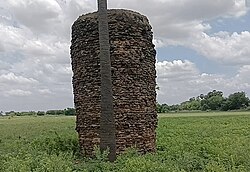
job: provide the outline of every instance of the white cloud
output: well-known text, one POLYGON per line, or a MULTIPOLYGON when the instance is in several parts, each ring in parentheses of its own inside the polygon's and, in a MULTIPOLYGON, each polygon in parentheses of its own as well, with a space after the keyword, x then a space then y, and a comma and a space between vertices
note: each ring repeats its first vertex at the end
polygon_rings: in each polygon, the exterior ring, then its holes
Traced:
MULTIPOLYGON (((249 32, 247 31, 239 33, 226 33, 226 37, 221 36, 220 33, 212 35, 206 34, 211 28, 209 21, 213 19, 220 18, 220 19, 234 17, 232 18, 237 18, 246 14, 247 10, 245 4, 245 0, 227 0, 211 1, 189 0, 178 1, 170 0, 164 0, 144 1, 142 6, 138 7, 141 1, 137 0, 130 1, 119 1, 119 7, 126 7, 137 10, 148 16, 153 26, 155 37, 155 43, 157 48, 170 45, 179 45, 191 48, 208 58, 222 63, 233 64, 236 62, 242 64, 250 62, 250 55, 248 43, 249 41, 249 32)), ((117 3, 113 1, 110 1, 110 6, 117 7, 117 3)))
POLYGON ((198 96, 202 93, 205 94, 210 91, 215 90, 222 90, 226 96, 230 94, 235 92, 244 90, 245 92, 250 93, 250 80, 248 76, 250 71, 250 67, 249 65, 241 67, 235 76, 229 77, 223 75, 200 73, 196 66, 192 62, 188 61, 183 61, 179 60, 171 62, 167 61, 159 62, 156 64, 157 74, 160 77, 157 77, 157 83, 160 88, 158 92, 158 101, 162 103, 175 104, 187 100, 192 97, 198 96))
POLYGON ((10 66, 7 62, 3 61, 0 59, 0 65, 1 63, 0 68, 0 74, 3 73, 4 73, 4 71, 9 69, 10 67, 10 66))
POLYGON ((198 72, 199 71, 195 68, 195 64, 187 60, 183 62, 184 61, 179 60, 175 60, 172 62, 165 61, 161 62, 158 62, 156 66, 157 74, 157 78, 160 80, 168 82, 171 80, 180 81, 184 79, 191 79, 194 75, 192 74, 197 74, 198 72))
POLYGON ((245 14, 247 10, 244 4, 245 0, 227 0, 211 1, 189 0, 175 1, 177 0, 144 0, 142 5, 140 0, 120 0, 119 3, 115 0, 109 1, 110 8, 126 8, 135 10, 140 12, 148 16, 153 27, 156 37, 160 37, 171 38, 171 36, 174 40, 176 35, 177 39, 180 35, 185 36, 183 40, 187 37, 193 33, 201 32, 205 28, 201 27, 203 25, 203 21, 207 21, 219 17, 237 17, 241 16, 245 14))
POLYGON ((4 50, 5 49, 3 44, 1 42, 0 45, 0 52, 3 52, 4 50))
POLYGON ((249 44, 250 40, 250 32, 246 31, 242 31, 244 32, 238 33, 235 32, 231 34, 227 32, 219 32, 215 34, 212 36, 207 35, 206 33, 202 33, 201 35, 197 35, 195 40, 194 40, 192 44, 188 45, 189 47, 193 48, 198 52, 202 54, 207 57, 225 64, 250 64, 250 48, 249 44))
POLYGON ((5 51, 15 51, 16 49, 20 49, 25 42, 24 40, 25 40, 24 36, 22 36, 22 34, 23 30, 16 28, 12 26, 7 26, 0 23, 0 28, 1 44, 5 46, 5 51))
POLYGON ((35 84, 39 81, 34 80, 36 79, 30 78, 26 78, 22 76, 18 76, 13 73, 7 73, 9 74, 4 74, 0 75, 0 82, 4 83, 7 84, 5 83, 14 84, 35 84))
POLYGON ((61 9, 57 2, 53 0, 9 0, 8 4, 11 11, 12 10, 15 17, 19 22, 29 28, 33 29, 37 31, 42 32, 50 30, 51 32, 53 32, 53 31, 51 27, 53 28, 51 24, 55 22, 60 22, 58 19, 59 14, 61 13, 61 9))
POLYGON ((235 4, 234 4, 232 12, 231 10, 231 15, 235 15, 237 17, 241 17, 239 16, 245 15, 248 9, 247 5, 246 7, 246 1, 248 0, 235 0, 235 4))
POLYGON ((42 95, 52 95, 53 94, 50 89, 39 89, 38 92, 42 95))
POLYGON ((239 69, 237 76, 236 74, 236 76, 237 82, 238 80, 238 85, 240 85, 244 87, 245 85, 248 89, 250 86, 250 79, 249 75, 250 71, 250 65, 245 65, 243 66, 239 69))
MULTIPOLYGON (((95 11, 97 8, 96 1, 90 0, 8 0, 4 1, 0 1, 0 76, 0 93, 8 96, 18 94, 26 97, 21 100, 27 102, 26 109, 33 108, 39 109, 38 105, 45 109, 52 106, 64 108, 68 105, 72 105, 72 86, 71 81, 72 73, 70 63, 70 55, 69 51, 70 41, 70 29, 73 22, 82 14, 95 11), (32 97, 40 97, 44 97, 39 100, 32 97)), ((238 33, 234 33, 220 32, 212 35, 208 34, 212 27, 208 22, 214 19, 237 18, 244 15, 247 10, 243 4, 244 0, 225 0, 211 1, 189 0, 176 1, 174 0, 143 0, 143 5, 141 0, 109 0, 109 8, 126 8, 134 10, 146 15, 149 18, 154 30, 154 42, 157 48, 172 45, 181 45, 195 50, 208 58, 232 65, 236 64, 242 67, 234 78, 227 78, 225 76, 210 74, 201 74, 193 62, 185 61, 159 62, 157 65, 158 75, 157 79, 161 88, 171 88, 167 94, 160 91, 158 97, 176 100, 176 95, 180 95, 179 98, 189 98, 190 95, 206 91, 212 88, 221 88, 222 82, 227 91, 233 83, 232 89, 237 87, 247 89, 250 82, 248 78, 249 64, 249 46, 246 45, 249 41, 249 31, 238 33)), ((0 102, 0 109, 15 107, 21 109, 23 105, 18 104, 18 100, 10 98, 0 102)))
POLYGON ((12 96, 20 96, 21 97, 25 96, 29 96, 33 93, 32 92, 19 89, 14 89, 16 90, 5 91, 4 95, 7 97, 12 96))
POLYGON ((165 46, 163 41, 159 39, 153 39, 153 44, 154 44, 156 48, 160 48, 165 46))
MULTIPOLYGON (((12 52, 19 51, 27 57, 29 57, 33 58, 39 56, 55 56, 55 54, 58 58, 63 57, 69 55, 69 41, 64 39, 59 39, 53 35, 45 35, 38 37, 28 29, 19 28, 12 26, 7 26, 0 23, 0 35, 2 39, 0 43, 0 47, 3 52, 12 52)), ((53 57, 47 57, 48 60, 53 60, 53 57)))

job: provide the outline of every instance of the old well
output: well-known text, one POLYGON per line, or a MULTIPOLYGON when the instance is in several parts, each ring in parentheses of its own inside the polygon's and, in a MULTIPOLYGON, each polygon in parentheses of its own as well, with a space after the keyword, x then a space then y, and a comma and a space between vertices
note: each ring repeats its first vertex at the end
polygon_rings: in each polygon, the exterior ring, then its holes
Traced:
MULTIPOLYGON (((156 135, 155 131, 157 124, 156 101, 156 81, 155 58, 156 52, 152 42, 153 36, 152 29, 147 18, 139 13, 127 10, 108 10, 110 40, 113 92, 114 111, 116 126, 116 140, 117 154, 131 147, 136 147, 141 153, 150 152, 154 152, 156 148, 156 135)), ((100 104, 100 65, 98 57, 99 49, 97 13, 90 13, 79 17, 74 23, 72 27, 71 56, 73 75, 73 82, 74 100, 77 116, 77 124, 76 129, 79 135, 79 139, 81 148, 86 155, 91 155, 95 145, 99 145, 100 141, 99 134, 100 104)))

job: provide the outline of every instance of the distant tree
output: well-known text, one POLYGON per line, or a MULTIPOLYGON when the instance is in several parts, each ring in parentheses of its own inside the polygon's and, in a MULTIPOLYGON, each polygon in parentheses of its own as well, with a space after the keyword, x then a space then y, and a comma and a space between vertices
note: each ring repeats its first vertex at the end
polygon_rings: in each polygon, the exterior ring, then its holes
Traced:
POLYGON ((189 99, 189 102, 195 101, 196 100, 195 97, 193 97, 189 99))
POLYGON ((247 97, 246 96, 245 92, 235 92, 237 93, 230 94, 227 100, 228 108, 231 110, 239 109, 243 108, 247 108, 245 107, 249 106, 249 98, 247 97))
POLYGON ((189 110, 190 106, 190 102, 189 101, 185 101, 181 103, 179 107, 179 110, 189 110))
POLYGON ((48 115, 64 115, 64 110, 49 110, 45 113, 48 115))
POLYGON ((220 110, 221 108, 222 103, 224 99, 222 96, 223 95, 215 95, 207 99, 207 104, 209 108, 209 109, 214 110, 220 110))
POLYGON ((190 104, 189 109, 190 110, 201 110, 201 104, 200 100, 194 100, 189 103, 190 104))
POLYGON ((166 110, 170 111, 193 110, 200 110, 205 111, 209 110, 226 111, 231 110, 244 109, 249 110, 250 108, 250 99, 246 96, 245 92, 238 92, 231 94, 230 94, 228 98, 224 97, 223 96, 223 92, 221 91, 214 90, 209 92, 206 95, 202 94, 196 97, 192 97, 187 101, 182 102, 179 106, 178 104, 169 106, 163 107, 164 104, 160 105, 161 104, 157 104, 157 111, 158 113, 162 113, 166 112, 166 110))
POLYGON ((16 116, 16 112, 14 111, 10 111, 5 113, 7 114, 5 115, 12 116, 16 116))
POLYGON ((201 109, 202 111, 206 111, 210 109, 210 108, 205 102, 204 104, 202 100, 201 105, 201 109))
POLYGON ((37 114, 39 116, 44 116, 45 114, 45 112, 43 111, 38 111, 37 114))
POLYGON ((18 117, 19 116, 33 116, 37 114, 35 111, 30 111, 26 112, 18 112, 16 113, 18 117))
POLYGON ((201 103, 201 110, 205 111, 208 110, 221 110, 222 106, 222 102, 223 103, 225 98, 223 96, 223 92, 221 91, 214 90, 212 91, 207 93, 207 95, 203 95, 203 94, 200 95, 201 103))
POLYGON ((56 115, 64 115, 64 110, 55 110, 56 115))
POLYGON ((169 105, 168 105, 164 103, 163 105, 162 103, 162 108, 164 112, 165 113, 170 111, 170 109, 169 105))
POLYGON ((190 110, 188 111, 195 110, 200 110, 201 108, 201 102, 199 96, 197 98, 193 97, 189 99, 189 101, 182 102, 180 105, 179 109, 182 110, 190 110))
POLYGON ((204 94, 200 94, 198 97, 198 99, 202 100, 206 97, 205 96, 204 94))
POLYGON ((208 91, 207 95, 204 96, 205 99, 207 99, 211 97, 216 96, 223 97, 223 92, 221 91, 214 90, 209 92, 208 91))
POLYGON ((76 111, 75 108, 66 108, 68 109, 64 109, 64 114, 67 116, 75 116, 76 115, 76 111))
POLYGON ((176 104, 174 105, 170 105, 169 108, 170 111, 179 111, 180 109, 180 105, 176 104))
POLYGON ((170 107, 166 104, 162 104, 162 105, 158 103, 157 104, 157 113, 165 113, 170 111, 170 107))
POLYGON ((157 103, 156 107, 157 113, 162 113, 161 108, 161 104, 157 103))
POLYGON ((229 107, 228 98, 224 98, 224 99, 221 105, 221 109, 220 110, 224 111, 228 111, 229 109, 229 107))
POLYGON ((54 110, 48 110, 47 112, 46 110, 46 115, 56 115, 56 111, 54 110))

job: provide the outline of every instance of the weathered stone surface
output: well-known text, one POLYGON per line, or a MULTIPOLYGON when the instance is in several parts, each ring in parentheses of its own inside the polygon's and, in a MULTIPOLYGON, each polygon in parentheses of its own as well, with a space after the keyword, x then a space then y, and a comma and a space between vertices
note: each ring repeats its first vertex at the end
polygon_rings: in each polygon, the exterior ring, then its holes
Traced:
MULTIPOLYGON (((155 131, 157 124, 155 80, 156 76, 155 65, 156 60, 155 58, 156 52, 152 40, 152 29, 146 17, 132 11, 126 10, 108 10, 111 51, 112 81, 113 85, 114 112, 116 124, 116 136, 117 154, 129 147, 135 147, 142 153, 155 151, 156 137, 155 131)), ((100 144, 99 133, 100 105, 100 66, 98 57, 99 51, 97 13, 91 13, 79 17, 74 23, 72 27, 72 36, 71 55, 73 74, 73 80, 74 100, 77 116, 77 124, 76 129, 79 134, 79 139, 81 148, 86 155, 92 155, 94 146, 100 144)))

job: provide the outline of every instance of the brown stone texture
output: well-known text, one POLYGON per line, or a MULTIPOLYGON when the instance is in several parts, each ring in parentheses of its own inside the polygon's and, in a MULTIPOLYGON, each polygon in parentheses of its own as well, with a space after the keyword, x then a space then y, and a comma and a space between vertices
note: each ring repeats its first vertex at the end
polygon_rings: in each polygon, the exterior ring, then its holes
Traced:
MULTIPOLYGON (((156 83, 155 58, 156 52, 152 40, 153 36, 152 29, 146 17, 136 12, 117 9, 108 11, 109 25, 110 43, 112 74, 114 111, 116 126, 116 145, 118 154, 130 147, 135 147, 140 153, 154 152, 156 144, 156 135, 155 131, 157 124, 156 101, 156 83)), ((100 65, 98 57, 99 51, 97 13, 91 13, 79 17, 74 23, 72 27, 71 57, 73 73, 73 82, 74 100, 77 116, 76 129, 79 134, 79 140, 80 146, 85 155, 92 155, 93 151, 95 145, 99 146, 100 140, 99 136, 100 102, 100 65)))

